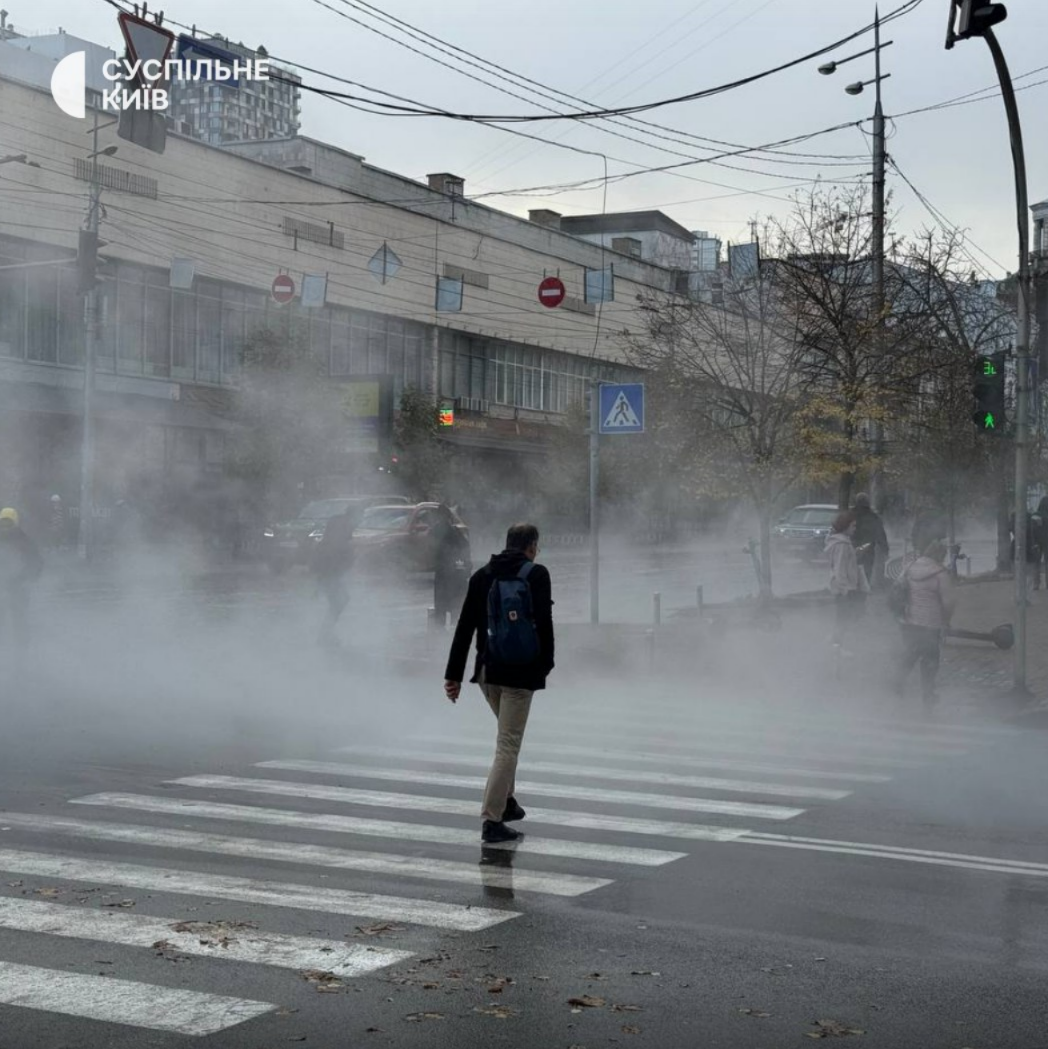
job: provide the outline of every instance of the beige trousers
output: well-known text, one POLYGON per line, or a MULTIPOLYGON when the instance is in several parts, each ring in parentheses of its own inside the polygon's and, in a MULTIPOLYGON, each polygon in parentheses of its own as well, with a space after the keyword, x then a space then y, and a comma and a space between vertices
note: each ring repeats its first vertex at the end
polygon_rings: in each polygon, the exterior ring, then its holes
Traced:
POLYGON ((486 784, 482 812, 482 819, 498 822, 502 820, 507 800, 515 792, 515 774, 520 750, 533 696, 532 690, 505 687, 486 683, 481 670, 480 686, 487 701, 498 721, 497 738, 495 756, 486 784))

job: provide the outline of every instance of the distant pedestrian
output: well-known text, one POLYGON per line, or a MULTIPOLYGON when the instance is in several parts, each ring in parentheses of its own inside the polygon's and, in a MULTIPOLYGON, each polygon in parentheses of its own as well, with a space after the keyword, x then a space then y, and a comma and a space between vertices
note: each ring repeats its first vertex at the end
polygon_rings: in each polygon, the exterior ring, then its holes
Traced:
POLYGON ((933 540, 920 557, 908 565, 897 585, 905 589, 905 607, 901 624, 903 647, 895 680, 895 690, 902 696, 907 676, 916 664, 920 664, 923 703, 929 710, 937 700, 935 686, 944 631, 948 628, 954 609, 953 584, 949 573, 943 563, 948 547, 940 540, 933 540))
POLYGON ((835 599, 836 612, 833 643, 839 655, 849 654, 844 646, 853 624, 861 617, 869 587, 864 570, 859 563, 853 540, 857 526, 856 515, 851 511, 842 511, 833 522, 831 535, 826 540, 825 549, 830 561, 831 574, 829 588, 835 599))
POLYGON ((327 601, 328 607, 320 630, 319 641, 325 645, 337 645, 335 627, 349 601, 350 593, 348 578, 354 560, 353 535, 356 523, 356 510, 351 504, 343 514, 330 518, 327 522, 322 537, 313 553, 311 566, 318 579, 318 584, 327 601))
POLYGON ((854 512, 856 519, 856 528, 853 542, 857 549, 858 562, 865 572, 870 587, 876 587, 883 576, 883 568, 875 574, 875 567, 878 563, 883 566, 889 555, 889 546, 882 518, 872 509, 869 495, 865 493, 858 493, 855 498, 854 512))
POLYGON ((30 638, 29 617, 30 588, 42 571, 43 561, 36 545, 21 528, 17 511, 12 508, 5 508, 0 511, 0 639, 9 623, 11 640, 16 659, 24 652, 30 638))
POLYGON ((539 530, 532 524, 516 524, 508 530, 505 549, 471 576, 449 655, 444 686, 447 698, 454 703, 459 697, 472 641, 476 634, 476 661, 472 682, 479 684, 498 722, 495 756, 486 783, 482 808, 482 840, 490 844, 514 840, 520 835, 505 824, 524 818, 525 813, 515 799, 515 776, 519 754, 534 692, 543 689, 554 666, 554 636, 550 574, 545 567, 534 563, 539 551, 539 530))
POLYGON ((438 522, 434 527, 432 537, 435 553, 434 586, 434 608, 438 623, 443 630, 447 614, 458 615, 465 598, 472 569, 469 537, 447 506, 441 505, 438 511, 438 522))
MULTIPOLYGON (((1025 549, 1025 558, 1027 566, 1025 585, 1026 592, 1025 601, 1029 604, 1029 595, 1031 591, 1038 588, 1039 563, 1041 558, 1041 548, 1040 521, 1033 513, 1027 513, 1026 524, 1025 549)), ((1010 550, 1010 558, 1014 572, 1016 563, 1016 548, 1015 515, 1013 511, 1009 516, 1010 550)))
POLYGON ((1043 575, 1046 589, 1048 589, 1048 496, 1043 496, 1039 502, 1034 515, 1038 525, 1038 555, 1034 570, 1034 589, 1039 589, 1042 575, 1042 564, 1044 568, 1043 575))

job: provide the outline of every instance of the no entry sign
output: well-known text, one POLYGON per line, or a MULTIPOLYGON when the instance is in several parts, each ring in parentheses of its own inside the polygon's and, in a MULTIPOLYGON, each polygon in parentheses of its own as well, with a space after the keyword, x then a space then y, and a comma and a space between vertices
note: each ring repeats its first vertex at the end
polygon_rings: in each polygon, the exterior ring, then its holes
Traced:
POLYGON ((544 307, 553 308, 559 306, 563 301, 566 295, 565 285, 559 277, 551 276, 544 279, 538 287, 538 300, 544 307))
POLYGON ((295 283, 289 275, 283 274, 277 276, 274 280, 271 287, 272 298, 279 304, 285 304, 289 302, 294 298, 295 292, 295 283))

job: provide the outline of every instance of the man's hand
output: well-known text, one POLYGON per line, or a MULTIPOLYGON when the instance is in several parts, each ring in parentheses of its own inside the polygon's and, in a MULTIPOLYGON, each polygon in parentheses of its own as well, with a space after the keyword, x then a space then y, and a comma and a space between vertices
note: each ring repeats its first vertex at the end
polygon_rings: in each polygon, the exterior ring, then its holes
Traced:
POLYGON ((455 703, 460 694, 461 688, 461 683, 456 681, 446 680, 444 686, 446 697, 453 703, 455 703))

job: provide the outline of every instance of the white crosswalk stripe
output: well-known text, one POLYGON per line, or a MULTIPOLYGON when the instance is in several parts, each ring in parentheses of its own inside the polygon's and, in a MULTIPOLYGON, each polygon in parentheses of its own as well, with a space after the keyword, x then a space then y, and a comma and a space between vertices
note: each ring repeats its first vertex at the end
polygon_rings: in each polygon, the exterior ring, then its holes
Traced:
MULTIPOLYGON (((567 764, 527 760, 526 765, 528 772, 630 782, 675 787, 832 801, 841 800, 849 796, 851 791, 768 782, 763 782, 715 777, 707 777, 660 772, 567 764)), ((489 762, 479 759, 437 755, 420 750, 406 754, 394 748, 371 747, 341 747, 338 752, 361 757, 371 756, 410 759, 433 764, 476 765, 488 766, 489 762)), ((258 762, 257 767, 281 768, 280 763, 258 762)))
MULTIPOLYGON (((786 820, 801 814, 805 810, 777 805, 677 796, 603 788, 592 788, 573 785, 517 780, 517 789, 532 796, 559 797, 592 802, 715 814, 744 818, 786 820)), ((487 777, 457 775, 406 769, 395 770, 317 761, 268 761, 260 764, 269 769, 386 780, 483 790, 487 777)))
MULTIPOLYGON (((477 818, 478 801, 378 791, 286 781, 227 776, 199 775, 168 781, 176 785, 308 798, 361 805, 465 815, 477 818)), ((572 827, 705 840, 724 840, 744 832, 734 828, 604 815, 585 812, 542 809, 529 806, 527 810, 529 823, 546 823, 572 827)), ((801 811, 770 806, 758 807, 765 818, 786 818, 801 811), (767 810, 777 810, 781 815, 768 817, 767 810)), ((599 798, 606 797, 602 791, 592 791, 599 798)), ((740 806, 724 803, 734 811, 740 806)))
POLYGON ((63 904, 6 897, 0 897, 0 928, 39 933, 61 937, 92 940, 123 946, 150 948, 161 942, 181 954, 301 970, 317 969, 331 972, 340 977, 356 977, 411 958, 409 951, 358 945, 307 937, 266 933, 251 928, 237 929, 228 934, 208 928, 208 922, 182 922, 119 910, 106 911, 63 904))
POLYGON ((168 868, 147 866, 16 849, 0 849, 0 870, 20 874, 97 883, 101 882, 160 893, 186 894, 289 908, 357 916, 465 931, 479 931, 519 916, 518 912, 452 904, 300 884, 276 882, 168 868))
MULTIPOLYGON (((100 806, 143 812, 285 827, 468 847, 475 852, 478 844, 478 835, 475 827, 469 830, 437 825, 382 820, 342 815, 200 801, 169 797, 156 797, 115 792, 98 794, 72 799, 72 804, 100 806)), ((638 866, 659 866, 684 857, 685 853, 663 850, 536 837, 530 833, 519 841, 485 845, 486 849, 517 852, 527 856, 550 856, 638 866)))
POLYGON ((611 884, 609 879, 521 870, 505 873, 496 870, 480 870, 477 865, 415 856, 365 852, 293 842, 279 842, 164 828, 121 824, 31 814, 3 813, 3 824, 20 829, 93 840, 109 840, 148 846, 302 864, 343 870, 364 871, 409 878, 463 883, 478 886, 500 887, 564 896, 577 896, 611 884))
POLYGON ((274 1010, 275 1006, 265 1003, 91 975, 74 974, 57 970, 0 961, 0 1004, 192 1036, 212 1034, 274 1010))
MULTIPOLYGON (((891 782, 892 776, 873 773, 862 773, 851 770, 836 771, 748 761, 744 759, 720 758, 709 755, 676 758, 661 752, 636 749, 622 750, 599 746, 591 747, 562 743, 535 743, 526 736, 524 748, 523 766, 533 769, 532 754, 563 756, 592 761, 612 761, 624 763, 624 771, 632 764, 654 764, 662 768, 671 766, 722 770, 852 783, 878 784, 891 782)), ((427 750, 428 755, 443 754, 453 749, 473 751, 486 757, 490 762, 492 742, 430 736, 427 741, 430 745, 427 750)), ((338 753, 383 753, 383 748, 359 748, 350 746, 338 748, 338 753)), ((576 763, 570 767, 580 773, 585 767, 576 763)), ((439 762, 440 757, 429 756, 426 760, 439 762)))

